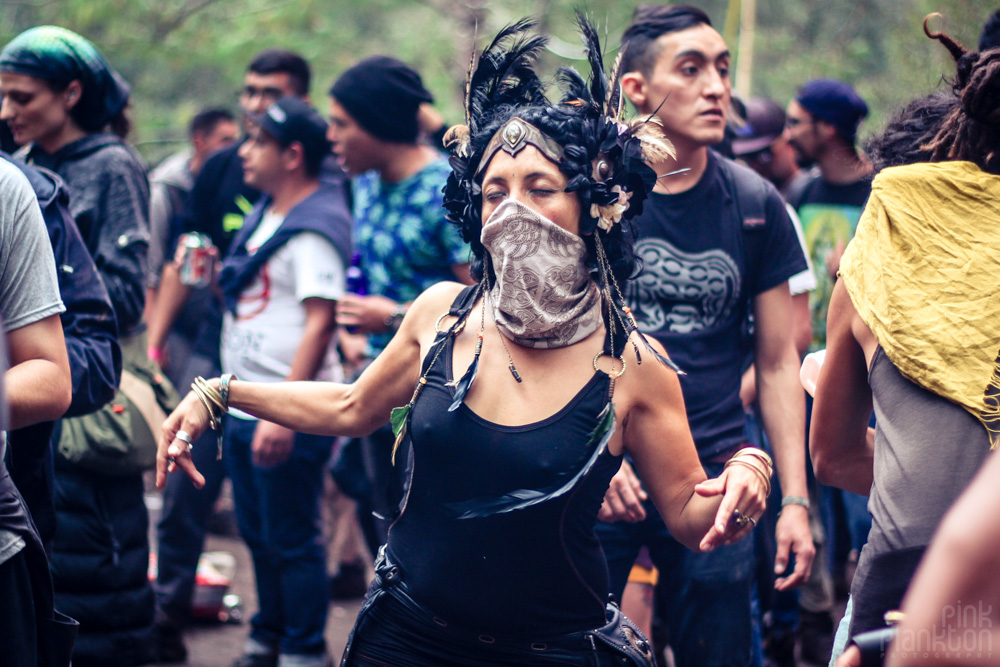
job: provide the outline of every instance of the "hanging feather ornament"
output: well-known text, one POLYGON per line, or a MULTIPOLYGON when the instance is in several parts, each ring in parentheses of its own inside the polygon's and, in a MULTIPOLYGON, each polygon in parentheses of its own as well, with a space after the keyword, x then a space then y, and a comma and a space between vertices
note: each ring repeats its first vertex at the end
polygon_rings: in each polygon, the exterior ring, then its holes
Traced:
POLYGON ((395 467, 396 456, 397 452, 407 433, 409 428, 409 417, 416 400, 427 382, 426 377, 422 376, 419 380, 410 401, 407 405, 401 407, 393 408, 390 415, 390 422, 395 438, 391 456, 391 464, 395 467))
MULTIPOLYGON (((674 371, 677 375, 682 376, 688 375, 678 365, 669 358, 659 353, 651 344, 645 334, 640 331, 636 325, 635 321, 630 312, 626 310, 626 314, 632 325, 630 333, 636 333, 647 351, 653 355, 660 363, 674 371)), ((641 365, 641 358, 636 348, 637 361, 641 365)))
POLYGON ((524 509, 561 497, 574 488, 592 469, 606 449, 615 429, 615 413, 614 404, 609 400, 600 414, 596 426, 584 448, 585 452, 591 450, 591 454, 580 470, 564 483, 558 483, 545 489, 520 489, 495 497, 485 497, 457 503, 452 503, 447 506, 461 519, 482 518, 524 509))
POLYGON ((478 372, 479 362, 483 344, 484 336, 482 331, 478 333, 475 351, 473 360, 468 368, 461 378, 454 383, 454 388, 453 401, 447 412, 453 412, 458 409, 464 400, 475 379, 478 372))
MULTIPOLYGON (((437 347, 435 354, 419 379, 410 400, 405 406, 393 408, 390 414, 390 422, 395 438, 391 454, 391 464, 395 467, 396 454, 407 434, 409 429, 410 416, 417 399, 428 381, 426 376, 434 366, 447 345, 441 344, 450 337, 456 337, 464 328, 468 317, 468 313, 463 317, 457 319, 446 332, 441 332, 431 347, 437 347)), ((442 315, 435 326, 435 330, 445 316, 454 314, 449 311, 446 315, 442 315)))

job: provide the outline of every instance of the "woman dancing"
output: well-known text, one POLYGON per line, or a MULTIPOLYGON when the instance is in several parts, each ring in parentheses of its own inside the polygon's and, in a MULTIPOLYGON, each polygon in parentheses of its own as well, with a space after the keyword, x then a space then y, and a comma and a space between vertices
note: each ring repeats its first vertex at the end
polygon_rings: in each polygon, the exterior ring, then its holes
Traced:
POLYGON ((622 123, 617 75, 605 75, 595 30, 581 18, 592 70, 589 84, 572 69, 558 71, 564 94, 560 104, 550 105, 531 63, 546 40, 526 34, 533 24, 525 20, 503 30, 469 72, 466 124, 450 131, 453 172, 446 187, 445 206, 471 246, 478 285, 438 284, 415 300, 393 341, 354 384, 303 383, 257 384, 229 378, 200 382, 164 426, 157 482, 177 466, 199 481, 185 443, 232 406, 299 431, 348 435, 368 434, 390 417, 398 435, 396 465, 410 465, 410 486, 376 564, 376 574, 344 655, 344 665, 653 665, 649 644, 609 599, 605 560, 593 530, 604 492, 626 454, 651 482, 647 489, 674 534, 692 549, 708 549, 745 536, 762 512, 771 474, 770 460, 759 450, 742 450, 718 479, 706 481, 687 425, 680 387, 670 361, 638 333, 619 290, 637 268, 625 227, 655 183, 656 174, 644 163, 671 149, 653 122, 622 123))

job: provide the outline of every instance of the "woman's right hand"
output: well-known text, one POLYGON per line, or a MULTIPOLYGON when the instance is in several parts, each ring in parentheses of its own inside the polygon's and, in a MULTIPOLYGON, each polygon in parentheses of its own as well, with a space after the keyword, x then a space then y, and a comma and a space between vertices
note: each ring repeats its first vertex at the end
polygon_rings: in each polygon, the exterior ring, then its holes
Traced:
POLYGON ((205 406, 192 390, 187 395, 173 412, 164 421, 158 446, 156 462, 156 485, 160 490, 164 487, 168 473, 173 473, 179 468, 187 474, 198 489, 205 485, 205 478, 196 468, 191 457, 191 447, 184 441, 177 438, 177 433, 182 430, 188 433, 192 441, 196 441, 209 426, 209 419, 205 406))

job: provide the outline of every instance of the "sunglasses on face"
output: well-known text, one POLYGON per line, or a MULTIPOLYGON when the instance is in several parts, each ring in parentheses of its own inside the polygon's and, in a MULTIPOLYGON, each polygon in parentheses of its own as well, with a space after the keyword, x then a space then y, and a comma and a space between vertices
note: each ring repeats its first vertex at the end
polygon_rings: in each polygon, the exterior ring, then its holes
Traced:
POLYGON ((278 88, 272 87, 266 87, 260 88, 253 86, 244 86, 239 92, 240 96, 247 99, 251 99, 259 96, 264 99, 273 102, 277 101, 284 95, 284 91, 278 88))
POLYGON ((767 164, 771 162, 773 158, 773 153, 771 147, 767 147, 759 151, 757 151, 746 155, 742 158, 748 162, 753 162, 759 164, 767 164))
POLYGON ((786 118, 785 127, 791 129, 799 126, 808 124, 813 121, 810 119, 805 119, 795 118, 790 116, 786 118))

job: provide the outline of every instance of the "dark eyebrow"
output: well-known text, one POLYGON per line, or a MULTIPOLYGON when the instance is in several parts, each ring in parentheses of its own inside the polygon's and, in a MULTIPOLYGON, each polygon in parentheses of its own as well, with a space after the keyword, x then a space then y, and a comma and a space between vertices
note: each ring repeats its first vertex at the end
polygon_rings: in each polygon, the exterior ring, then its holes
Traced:
MULTIPOLYGON (((545 172, 531 172, 523 177, 524 181, 534 180, 540 178, 557 178, 557 176, 553 174, 545 172)), ((500 175, 496 175, 484 181, 484 185, 488 183, 499 182, 507 183, 507 179, 500 175)))
POLYGON ((541 178, 556 178, 558 177, 554 174, 546 172, 533 172, 524 176, 525 180, 529 180, 541 178))
MULTIPOLYGON (((690 57, 694 57, 704 61, 710 60, 705 53, 696 49, 688 49, 690 50, 683 51, 677 54, 674 59, 676 61, 690 57)), ((718 61, 719 59, 731 57, 731 52, 727 50, 717 55, 714 60, 718 61)))

